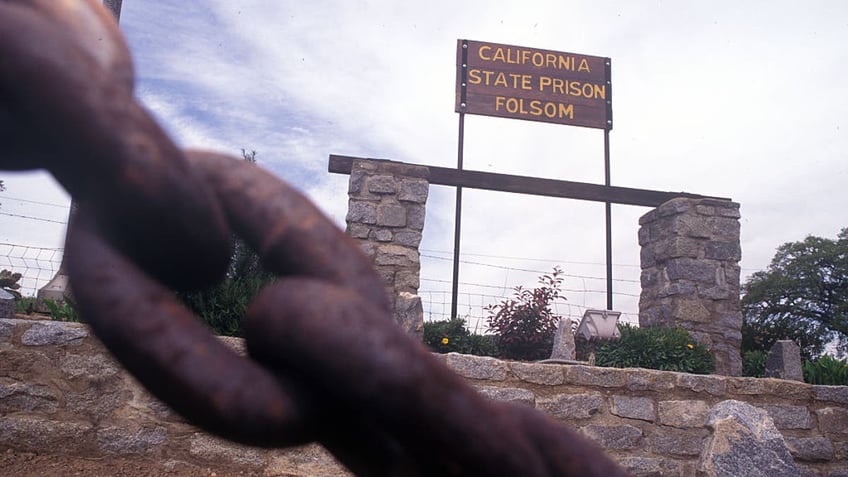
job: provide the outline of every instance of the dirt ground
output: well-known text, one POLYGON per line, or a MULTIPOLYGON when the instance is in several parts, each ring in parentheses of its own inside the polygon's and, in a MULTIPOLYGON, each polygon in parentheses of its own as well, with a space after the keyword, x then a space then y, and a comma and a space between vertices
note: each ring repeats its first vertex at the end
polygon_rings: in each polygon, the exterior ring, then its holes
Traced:
MULTIPOLYGON (((60 477, 82 476, 125 477, 154 476, 183 477, 245 477, 262 476, 262 473, 225 467, 212 469, 183 462, 169 461, 163 462, 144 457, 132 458, 125 457, 91 458, 70 457, 65 455, 42 455, 8 449, 0 453, 0 475, 12 477, 60 477)), ((290 477, 283 475, 279 475, 275 477, 290 477)))

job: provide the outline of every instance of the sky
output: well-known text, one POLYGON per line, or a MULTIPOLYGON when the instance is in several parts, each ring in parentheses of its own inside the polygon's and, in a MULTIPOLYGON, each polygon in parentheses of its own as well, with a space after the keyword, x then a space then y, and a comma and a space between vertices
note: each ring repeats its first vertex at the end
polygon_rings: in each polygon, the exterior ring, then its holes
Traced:
MULTIPOLYGON (((348 176, 327 173, 329 154, 378 158, 445 167, 457 167, 458 114, 454 112, 456 39, 475 40, 612 58, 613 128, 610 134, 611 185, 727 197, 741 204, 742 278, 767 267, 778 245, 813 235, 833 238, 848 222, 848 123, 848 4, 841 1, 748 1, 679 2, 631 0, 586 2, 539 1, 403 2, 373 1, 328 2, 124 0, 121 23, 136 64, 136 95, 181 146, 211 148, 239 156, 242 149, 256 151, 257 162, 308 195, 338 225, 344 228, 348 176)), ((473 319, 485 316, 484 306, 509 296, 516 285, 535 286, 538 277, 558 266, 564 270, 565 300, 557 302, 557 312, 579 319, 585 309, 605 307, 604 205, 600 203, 466 189, 463 193, 459 314, 473 319)), ((465 122, 464 169, 603 184, 603 131, 595 129, 468 115, 465 122)), ((0 193, 0 259, 29 254, 27 269, 60 258, 69 198, 46 174, 0 172, 7 190, 0 193)), ((421 289, 426 319, 443 319, 449 311, 454 219, 454 188, 431 186, 421 252, 421 289)), ((628 322, 637 320, 639 285, 638 220, 649 208, 612 205, 614 304, 628 322)))

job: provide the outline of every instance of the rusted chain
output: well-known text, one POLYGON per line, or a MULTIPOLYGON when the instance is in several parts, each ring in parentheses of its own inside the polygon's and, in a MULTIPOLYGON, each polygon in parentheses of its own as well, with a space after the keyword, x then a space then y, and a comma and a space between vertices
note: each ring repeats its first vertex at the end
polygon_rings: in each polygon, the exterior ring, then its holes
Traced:
POLYGON ((16 169, 48 168, 82 207, 94 209, 102 224, 102 233, 143 268, 171 286, 184 287, 211 284, 224 271, 229 259, 230 235, 219 205, 206 185, 189 166, 182 153, 132 96, 132 69, 128 50, 111 16, 95 1, 0 1, 0 137, 3 168, 16 169))
POLYGON ((273 447, 319 441, 357 475, 392 476, 624 476, 624 472, 593 444, 530 407, 509 405, 485 399, 393 322, 381 280, 357 246, 300 193, 256 166, 212 152, 180 151, 131 95, 132 70, 127 49, 112 20, 95 1, 59 2, 35 1, 0 2, 0 139, 12 145, 0 153, 0 166, 12 169, 47 167, 80 203, 79 219, 67 238, 68 269, 80 313, 118 360, 157 397, 200 428, 242 443, 273 447), (264 266, 281 278, 257 295, 244 321, 248 356, 240 356, 221 343, 177 301, 171 288, 197 286, 218 279, 226 264, 231 229, 259 253, 264 266))

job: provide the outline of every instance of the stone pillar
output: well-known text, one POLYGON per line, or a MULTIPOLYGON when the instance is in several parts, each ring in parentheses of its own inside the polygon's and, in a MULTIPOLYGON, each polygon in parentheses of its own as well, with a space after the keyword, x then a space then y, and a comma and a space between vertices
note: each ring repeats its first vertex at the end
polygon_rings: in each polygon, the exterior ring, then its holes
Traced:
POLYGON ((788 380, 804 382, 803 370, 799 347, 793 340, 779 340, 774 343, 766 359, 764 376, 788 380))
POLYGON ((725 200, 677 198, 663 204, 640 218, 639 243, 641 247, 641 280, 642 288, 639 307, 639 321, 641 326, 680 326, 688 330, 693 337, 710 349, 715 357, 717 374, 736 376, 741 375, 741 334, 742 318, 740 298, 740 268, 738 263, 741 259, 739 204, 725 200))
POLYGON ((383 279, 394 306, 394 318, 409 333, 423 339, 423 306, 418 295, 420 266, 419 246, 424 225, 425 208, 429 187, 429 168, 382 160, 353 160, 349 186, 349 208, 347 216, 347 233, 360 241, 363 249, 372 259, 378 272, 383 279))

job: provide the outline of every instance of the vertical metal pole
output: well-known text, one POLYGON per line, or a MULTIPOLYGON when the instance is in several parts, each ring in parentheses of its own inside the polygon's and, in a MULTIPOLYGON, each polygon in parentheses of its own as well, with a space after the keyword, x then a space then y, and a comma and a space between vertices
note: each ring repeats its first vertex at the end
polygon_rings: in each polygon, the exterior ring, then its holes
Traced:
MULTIPOLYGON (((611 100, 612 93, 611 74, 611 58, 605 58, 605 75, 607 91, 606 104, 607 121, 604 130, 604 148, 605 186, 611 186, 610 167, 610 150, 609 135, 613 125, 613 120, 611 100)), ((612 259, 612 242, 611 219, 611 202, 605 202, 606 256, 607 301, 607 310, 613 310, 613 282, 612 259)))
MULTIPOLYGON (((457 185, 456 192, 455 229, 454 234, 453 266, 452 283, 451 312, 450 319, 457 318, 458 306, 458 295, 460 246, 461 226, 462 194, 462 187, 457 185)), ((463 165, 464 127, 464 121, 465 113, 459 113, 458 152, 458 158, 457 169, 462 171, 463 165)))
MULTIPOLYGON (((612 263, 612 244, 611 221, 611 202, 605 202, 606 240, 606 270, 607 292, 607 310, 613 310, 613 286, 612 263)), ((609 130, 607 127, 604 131, 604 145, 605 167, 605 186, 611 186, 610 171, 609 130)))
POLYGON ((103 0, 103 4, 115 17, 116 21, 120 21, 120 16, 122 4, 122 0, 103 0))
MULTIPOLYGON (((465 112, 467 104, 467 78, 468 44, 467 40, 462 40, 459 55, 460 62, 459 77, 460 88, 459 109, 458 151, 457 156, 457 169, 461 171, 463 167, 464 141, 464 130, 465 112)), ((458 314, 458 297, 460 244, 461 226, 462 192, 462 187, 457 186, 456 190, 454 243, 452 285, 451 308, 450 319, 456 318, 458 314)))

